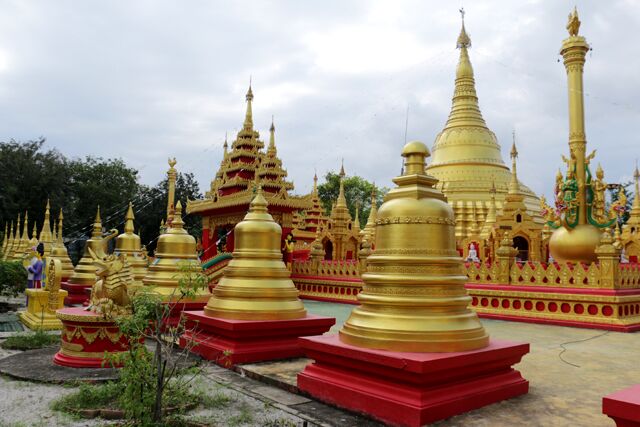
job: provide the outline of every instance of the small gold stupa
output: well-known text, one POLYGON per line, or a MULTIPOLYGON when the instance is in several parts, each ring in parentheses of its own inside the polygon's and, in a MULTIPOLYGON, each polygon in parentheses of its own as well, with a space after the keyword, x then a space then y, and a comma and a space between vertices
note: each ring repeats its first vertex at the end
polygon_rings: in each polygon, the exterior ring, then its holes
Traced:
POLYGON ((207 316, 243 320, 273 320, 300 319, 306 317, 306 311, 298 296, 298 292, 290 277, 290 272, 284 264, 280 248, 282 229, 268 212, 267 203, 261 187, 258 187, 257 193, 251 202, 249 211, 244 218, 235 228, 235 246, 233 257, 225 271, 224 275, 215 289, 204 311, 207 316))
POLYGON ((28 233, 28 212, 25 212, 25 214, 22 226, 22 232, 20 236, 19 235, 18 246, 14 250, 14 254, 13 258, 17 261, 21 261, 30 251, 32 249, 28 247, 29 242, 28 233))
POLYGON ((63 241, 63 213, 61 208, 58 219, 57 228, 55 232, 55 237, 53 246, 51 252, 51 257, 61 261, 61 273, 63 279, 71 277, 74 272, 74 267, 70 258, 66 247, 63 241))
POLYGON ((117 235, 117 231, 113 232, 109 235, 105 237, 102 236, 102 226, 100 214, 100 208, 98 207, 91 236, 86 242, 82 258, 75 267, 74 272, 69 280, 69 285, 79 285, 87 287, 93 286, 97 280, 96 273, 96 268, 94 264, 93 259, 89 251, 89 247, 97 255, 101 258, 106 257, 107 247, 107 242, 117 235))
POLYGON ((124 232, 117 237, 115 250, 116 254, 126 254, 128 263, 132 266, 134 280, 137 284, 142 285, 142 279, 146 276, 148 269, 148 260, 146 250, 142 249, 140 236, 134 233, 134 215, 131 201, 130 203, 125 218, 124 232))
POLYGON ((355 308, 339 333, 341 342, 359 347, 408 352, 451 352, 475 350, 488 346, 489 338, 476 314, 467 307, 471 300, 464 287, 467 278, 463 271, 463 263, 456 250, 454 213, 443 194, 435 188, 437 179, 425 173, 425 158, 429 156, 429 151, 423 143, 415 141, 405 145, 402 152, 405 162, 404 174, 394 179, 397 187, 389 192, 377 213, 375 237, 375 250, 367 259, 367 269, 363 276, 363 291, 357 296, 361 306, 355 308))
MULTIPOLYGON (((169 300, 178 296, 176 292, 179 285, 181 264, 184 264, 184 268, 189 270, 201 268, 196 251, 196 240, 184 228, 184 223, 182 219, 182 205, 179 200, 175 207, 175 212, 168 218, 166 232, 159 237, 155 254, 155 259, 149 266, 147 274, 143 279, 143 284, 169 300)), ((207 289, 198 291, 196 299, 206 301, 210 295, 207 289)))
POLYGON ((50 202, 51 201, 47 200, 44 219, 43 223, 38 240, 44 245, 44 256, 48 256, 50 255, 53 243, 53 239, 51 227, 50 222, 50 202))

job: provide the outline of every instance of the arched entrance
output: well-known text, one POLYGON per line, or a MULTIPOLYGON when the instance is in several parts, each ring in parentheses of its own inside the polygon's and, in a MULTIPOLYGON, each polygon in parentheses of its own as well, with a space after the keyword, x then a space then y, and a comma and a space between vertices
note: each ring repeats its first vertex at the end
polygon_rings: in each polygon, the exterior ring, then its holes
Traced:
POLYGON ((528 261, 529 257, 529 243, 527 239, 521 236, 517 236, 513 238, 514 247, 519 251, 516 256, 519 261, 528 261))
POLYGON ((326 239, 323 242, 323 247, 325 254, 324 260, 332 260, 333 258, 333 245, 331 241, 332 240, 326 239))

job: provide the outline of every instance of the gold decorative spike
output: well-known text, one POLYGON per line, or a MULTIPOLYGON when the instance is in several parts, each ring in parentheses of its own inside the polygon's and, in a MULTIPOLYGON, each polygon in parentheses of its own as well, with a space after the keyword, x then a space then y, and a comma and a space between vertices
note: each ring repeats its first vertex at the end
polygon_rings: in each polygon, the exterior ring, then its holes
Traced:
POLYGON ((235 226, 235 248, 232 259, 225 271, 223 276, 204 310, 206 315, 230 319, 255 320, 280 320, 304 318, 307 312, 298 297, 298 292, 283 261, 280 246, 282 230, 267 211, 267 203, 261 187, 259 187, 244 220, 235 226))
MULTIPOLYGON (((178 290, 179 282, 181 275, 181 266, 192 272, 201 268, 196 251, 196 240, 183 227, 184 223, 182 219, 182 204, 178 200, 171 221, 166 224, 166 231, 158 239, 154 262, 149 266, 148 271, 142 281, 144 285, 162 296, 167 301, 176 299, 180 297, 178 290)), ((210 294, 206 288, 198 291, 196 301, 206 301, 210 294)))
POLYGON ((567 26, 566 27, 570 36, 577 36, 578 34, 581 23, 578 16, 577 7, 574 7, 574 8, 573 12, 569 14, 567 26))
MULTIPOLYGON (((450 113, 444 128, 436 137, 432 149, 432 160, 427 167, 427 172, 439 180, 437 187, 444 193, 457 218, 456 232, 457 244, 462 248, 462 242, 469 233, 468 228, 474 226, 467 220, 469 216, 468 205, 475 203, 477 218, 486 218, 491 204, 490 190, 495 184, 496 190, 495 197, 498 208, 502 206, 509 189, 512 176, 501 155, 501 149, 495 134, 488 128, 480 109, 475 85, 474 72, 469 55, 471 40, 467 32, 463 21, 457 43, 460 52, 456 72, 455 84, 450 113)), ((539 198, 529 189, 520 182, 520 192, 523 194, 527 212, 533 219, 535 223, 542 224, 544 219, 539 215, 539 198)))
POLYGON ((51 247, 53 243, 53 239, 51 230, 50 217, 50 202, 51 201, 47 200, 44 219, 40 234, 38 239, 40 243, 43 243, 44 247, 44 256, 49 256, 51 252, 51 247))
POLYGON ((366 240, 370 242, 371 246, 374 247, 375 245, 375 225, 377 217, 377 203, 376 188, 374 183, 371 195, 371 206, 367 222, 363 231, 362 240, 366 240))
POLYGON ((463 271, 463 263, 456 250, 454 213, 443 194, 435 188, 436 179, 425 174, 425 158, 429 156, 429 151, 423 143, 416 141, 405 144, 402 155, 405 159, 405 174, 394 179, 397 186, 386 195, 385 201, 378 211, 375 251, 367 258, 367 270, 362 276, 364 290, 357 296, 361 306, 355 308, 339 333, 341 341, 356 346, 402 352, 449 352, 466 351, 487 347, 489 338, 476 314, 468 308, 471 300, 464 287, 467 278, 463 271))
POLYGON ((28 231, 28 212, 25 211, 24 219, 22 225, 22 232, 18 237, 18 247, 14 249, 14 260, 20 261, 26 258, 30 252, 29 244, 28 231))
POLYGON ((168 194, 167 209, 166 218, 169 218, 174 208, 175 198, 175 189, 177 174, 175 167, 176 163, 177 163, 175 157, 173 159, 169 158, 168 163, 170 167, 167 173, 168 181, 168 194))
POLYGON ((57 227, 55 231, 55 237, 53 247, 51 253, 51 257, 60 260, 62 272, 62 278, 65 280, 71 277, 74 272, 74 268, 63 239, 63 222, 64 216, 61 208, 59 213, 57 227))
POLYGON ((12 258, 13 249, 15 233, 14 235, 14 223, 15 222, 11 221, 9 234, 7 240, 7 245, 5 253, 3 254, 3 258, 4 260, 8 260, 12 258))
POLYGON ((134 233, 134 215, 132 203, 130 201, 125 217, 124 233, 120 234, 116 239, 116 244, 115 251, 116 255, 122 255, 126 256, 128 263, 131 267, 133 272, 133 278, 137 285, 142 285, 142 281, 146 275, 148 270, 148 257, 146 253, 142 248, 140 236, 134 233))

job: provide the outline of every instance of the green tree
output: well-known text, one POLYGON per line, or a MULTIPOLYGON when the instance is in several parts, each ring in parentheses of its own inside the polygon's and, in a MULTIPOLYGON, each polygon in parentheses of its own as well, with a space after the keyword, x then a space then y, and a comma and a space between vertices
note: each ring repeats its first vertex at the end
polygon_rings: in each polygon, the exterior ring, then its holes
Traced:
MULTIPOLYGON (((389 190, 387 187, 379 187, 359 176, 348 176, 344 178, 344 189, 348 207, 352 218, 355 218, 356 204, 360 203, 359 219, 361 228, 365 226, 371 207, 371 192, 375 187, 378 206, 381 204, 384 196, 389 190)), ((339 194, 340 180, 339 174, 331 171, 326 174, 324 183, 318 185, 318 194, 326 213, 329 214, 333 204, 336 201, 339 194)))

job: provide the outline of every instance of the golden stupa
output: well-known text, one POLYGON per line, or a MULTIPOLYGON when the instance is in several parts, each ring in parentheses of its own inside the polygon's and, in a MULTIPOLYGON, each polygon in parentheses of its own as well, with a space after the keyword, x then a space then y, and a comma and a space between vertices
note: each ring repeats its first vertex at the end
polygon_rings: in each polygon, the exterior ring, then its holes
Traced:
POLYGON ((44 246, 44 256, 48 256, 50 255, 53 243, 53 237, 51 229, 50 220, 50 203, 48 199, 47 201, 44 220, 38 239, 44 246))
POLYGON ((5 222, 5 228, 3 236, 2 249, 2 259, 4 259, 4 255, 6 254, 6 250, 8 245, 8 222, 5 222))
POLYGON ((243 320, 271 320, 300 319, 307 315, 303 304, 298 297, 298 292, 290 277, 290 273, 283 261, 281 250, 282 229, 268 212, 267 205, 262 188, 258 187, 257 192, 250 204, 249 211, 244 218, 235 228, 235 245, 233 256, 213 294, 204 310, 205 314, 212 317, 243 320))
POLYGON ((20 261, 25 258, 27 253, 29 253, 31 248, 28 247, 29 243, 28 232, 28 212, 25 212, 24 219, 22 225, 22 232, 20 236, 19 235, 18 246, 14 250, 13 260, 20 261))
MULTIPOLYGON (((196 250, 196 240, 184 228, 184 223, 182 219, 182 205, 179 200, 175 207, 175 212, 171 213, 166 225, 166 231, 158 239, 155 255, 155 259, 149 266, 147 274, 143 277, 143 284, 166 299, 170 300, 179 297, 178 288, 181 275, 181 268, 191 271, 201 269, 196 250)), ((210 295, 207 288, 197 291, 196 301, 206 301, 210 295)))
POLYGON ((476 314, 468 308, 471 300, 464 287, 467 277, 463 271, 463 263, 456 250, 454 213, 443 194, 435 188, 437 180, 425 173, 425 160, 430 154, 424 143, 415 141, 405 145, 401 154, 405 159, 404 174, 394 179, 397 186, 386 195, 385 201, 377 212, 375 250, 367 259, 367 270, 362 276, 364 290, 357 296, 361 306, 355 308, 339 333, 341 342, 360 347, 411 352, 452 352, 479 349, 488 345, 489 338, 476 314))
POLYGON ((96 268, 94 264, 93 259, 89 251, 89 247, 97 255, 101 258, 107 257, 107 242, 117 235, 117 230, 112 230, 109 236, 102 237, 102 226, 100 214, 100 208, 98 207, 91 236, 86 242, 82 258, 75 267, 74 271, 68 282, 71 285, 80 285, 90 287, 94 285, 97 279, 96 274, 96 268))
MULTIPOLYGON (((470 235, 470 231, 475 227, 481 227, 490 209, 492 189, 495 185, 495 200, 497 209, 501 210, 509 188, 511 173, 502 158, 500 148, 495 134, 487 127, 479 107, 475 86, 474 74, 468 51, 471 46, 471 41, 465 29, 463 20, 461 31, 457 41, 460 54, 456 72, 455 87, 450 114, 444 128, 436 137, 432 149, 432 161, 427 167, 427 172, 439 180, 437 186, 445 195, 449 203, 453 207, 456 219, 456 238, 460 240, 470 235)), ((529 214, 538 223, 542 224, 543 220, 539 213, 539 198, 528 188, 520 182, 520 189, 529 214)))
POLYGON ((57 228, 55 232, 55 237, 53 247, 51 251, 51 257, 60 260, 61 264, 61 270, 62 278, 68 278, 72 276, 74 272, 74 267, 70 258, 66 247, 63 241, 63 213, 61 208, 58 219, 57 228))
POLYGON ((3 256, 3 260, 10 260, 12 257, 12 252, 14 241, 14 223, 15 222, 11 221, 8 235, 7 236, 7 244, 4 250, 3 256))
POLYGON ((126 254, 128 262, 132 266, 134 280, 138 285, 142 285, 142 279, 146 276, 148 269, 148 258, 145 250, 142 248, 140 236, 134 233, 134 215, 131 201, 130 203, 125 218, 124 232, 117 237, 115 250, 116 254, 126 254))
POLYGON ((594 209, 593 198, 599 191, 595 186, 589 170, 589 162, 595 156, 595 151, 588 156, 586 154, 586 140, 584 114, 583 73, 586 55, 590 48, 584 37, 578 34, 580 23, 575 7, 566 26, 570 36, 563 41, 560 53, 563 57, 567 75, 569 108, 569 136, 570 158, 566 159, 568 170, 559 195, 563 211, 560 218, 562 226, 553 232, 549 242, 549 249, 552 257, 557 261, 566 261, 591 263, 597 260, 596 249, 602 236, 602 229, 614 225, 615 219, 599 218, 594 209))

